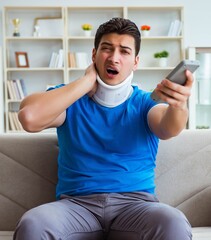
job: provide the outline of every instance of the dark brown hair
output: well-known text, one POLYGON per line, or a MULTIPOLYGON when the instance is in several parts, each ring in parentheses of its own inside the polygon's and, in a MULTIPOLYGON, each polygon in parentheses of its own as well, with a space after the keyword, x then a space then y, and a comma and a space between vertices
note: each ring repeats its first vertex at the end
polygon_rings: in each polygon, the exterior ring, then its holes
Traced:
POLYGON ((125 34, 129 35, 133 37, 135 42, 135 55, 137 56, 139 52, 141 43, 141 35, 139 30, 135 23, 129 20, 130 19, 118 18, 112 18, 112 19, 100 25, 98 29, 97 30, 95 37, 94 46, 96 50, 98 49, 100 42, 103 36, 110 33, 125 34))

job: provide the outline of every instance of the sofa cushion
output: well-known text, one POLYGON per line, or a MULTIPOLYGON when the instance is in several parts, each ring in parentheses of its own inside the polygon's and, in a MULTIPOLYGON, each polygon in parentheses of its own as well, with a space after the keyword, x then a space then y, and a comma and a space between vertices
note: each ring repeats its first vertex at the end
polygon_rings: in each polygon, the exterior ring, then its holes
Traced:
POLYGON ((211 227, 197 227, 192 229, 193 235, 193 239, 191 240, 210 240, 211 238, 211 227))
MULTIPOLYGON (((193 235, 193 239, 191 240, 210 240, 211 238, 211 227, 197 227, 192 229, 193 235)), ((0 233, 0 240, 12 240, 13 232, 11 231, 12 232, 6 231, 8 232, 2 231, 0 233)))
POLYGON ((181 134, 174 138, 172 138, 167 141, 161 141, 158 152, 156 174, 156 186, 157 184, 156 192, 160 201, 178 208, 184 212, 193 227, 198 227, 211 226, 211 151, 211 130, 184 130, 181 134))
POLYGON ((0 231, 0 240, 12 240, 13 234, 13 232, 11 231, 0 231))

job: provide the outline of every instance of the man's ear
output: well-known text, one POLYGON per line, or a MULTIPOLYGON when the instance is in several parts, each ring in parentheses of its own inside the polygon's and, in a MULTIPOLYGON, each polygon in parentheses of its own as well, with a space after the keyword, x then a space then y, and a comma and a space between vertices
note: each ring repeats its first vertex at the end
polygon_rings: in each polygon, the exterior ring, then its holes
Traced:
POLYGON ((96 50, 97 49, 93 48, 92 53, 92 59, 93 63, 95 63, 96 55, 96 50))
POLYGON ((135 59, 133 70, 133 71, 137 70, 139 62, 139 56, 136 56, 135 59))

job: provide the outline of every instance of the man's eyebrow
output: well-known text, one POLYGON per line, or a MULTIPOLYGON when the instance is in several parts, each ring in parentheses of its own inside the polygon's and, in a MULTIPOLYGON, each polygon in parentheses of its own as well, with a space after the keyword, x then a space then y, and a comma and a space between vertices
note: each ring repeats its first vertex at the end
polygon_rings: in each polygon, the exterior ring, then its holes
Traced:
POLYGON ((121 48, 130 50, 131 52, 132 50, 133 49, 127 46, 120 45, 121 48))
MULTIPOLYGON (((133 49, 127 46, 121 45, 120 45, 121 48, 130 50, 131 52, 132 50, 133 49)), ((108 42, 102 42, 101 45, 105 45, 112 46, 114 45, 108 42)))
POLYGON ((101 45, 106 45, 113 46, 113 44, 106 42, 102 42, 101 45))

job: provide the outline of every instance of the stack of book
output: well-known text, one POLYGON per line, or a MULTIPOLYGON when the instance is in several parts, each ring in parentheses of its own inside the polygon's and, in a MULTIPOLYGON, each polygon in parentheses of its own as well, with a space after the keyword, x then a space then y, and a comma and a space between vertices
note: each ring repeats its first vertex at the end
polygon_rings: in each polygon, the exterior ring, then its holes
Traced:
POLYGON ((10 130, 15 131, 23 131, 23 128, 21 124, 18 119, 18 112, 14 111, 10 111, 8 114, 9 120, 10 130))
POLYGON ((68 55, 69 67, 72 68, 79 68, 84 69, 88 67, 90 63, 89 59, 88 58, 88 54, 85 52, 79 52, 73 53, 69 52, 68 55))
POLYGON ((7 82, 7 86, 9 98, 11 100, 22 100, 26 95, 27 97, 27 94, 25 84, 23 80, 24 79, 16 79, 14 80, 8 80, 7 82))
POLYGON ((62 68, 64 65, 64 53, 63 49, 60 49, 59 52, 52 52, 49 64, 49 68, 62 68))
POLYGON ((168 36, 179 36, 181 35, 182 27, 182 22, 179 20, 175 20, 173 21, 172 21, 168 32, 168 36))

